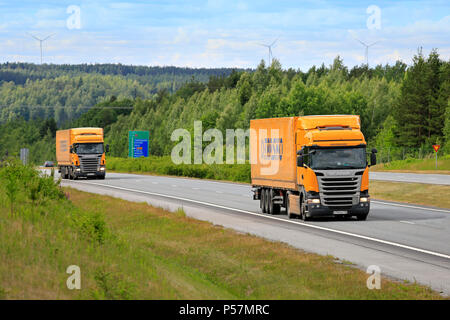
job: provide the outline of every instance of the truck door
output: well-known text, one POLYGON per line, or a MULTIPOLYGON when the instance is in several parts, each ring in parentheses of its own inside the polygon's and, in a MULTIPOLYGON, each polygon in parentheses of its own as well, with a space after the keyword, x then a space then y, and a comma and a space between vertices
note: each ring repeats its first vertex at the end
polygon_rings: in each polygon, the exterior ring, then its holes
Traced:
MULTIPOLYGON (((306 168, 304 167, 297 167, 297 184, 300 185, 304 185, 304 177, 306 172, 306 168)), ((303 145, 300 143, 301 139, 300 136, 304 133, 299 131, 297 132, 296 133, 295 139, 296 145, 296 152, 300 150, 302 150, 303 145)))

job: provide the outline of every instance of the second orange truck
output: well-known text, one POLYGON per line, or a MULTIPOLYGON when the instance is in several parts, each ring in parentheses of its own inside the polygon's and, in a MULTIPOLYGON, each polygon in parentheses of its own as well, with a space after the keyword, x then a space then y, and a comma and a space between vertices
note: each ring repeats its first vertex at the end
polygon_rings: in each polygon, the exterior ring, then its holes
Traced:
POLYGON ((94 177, 100 179, 105 179, 106 172, 105 153, 109 151, 109 146, 104 147, 104 136, 102 128, 72 128, 74 129, 60 130, 56 131, 56 157, 58 164, 58 169, 63 179, 77 179, 80 177, 94 177))

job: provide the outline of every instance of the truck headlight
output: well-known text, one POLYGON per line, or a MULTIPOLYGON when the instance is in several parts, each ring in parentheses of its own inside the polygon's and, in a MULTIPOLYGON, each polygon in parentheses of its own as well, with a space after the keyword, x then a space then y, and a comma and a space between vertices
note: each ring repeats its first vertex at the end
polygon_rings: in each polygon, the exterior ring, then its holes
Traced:
POLYGON ((103 171, 105 170, 105 167, 100 167, 100 170, 103 171))
POLYGON ((79 172, 82 170, 80 168, 76 168, 76 171, 79 172))
POLYGON ((320 204, 320 199, 308 199, 307 202, 309 204, 320 204))
POLYGON ((360 200, 360 202, 368 202, 369 200, 369 198, 367 197, 361 197, 360 200))

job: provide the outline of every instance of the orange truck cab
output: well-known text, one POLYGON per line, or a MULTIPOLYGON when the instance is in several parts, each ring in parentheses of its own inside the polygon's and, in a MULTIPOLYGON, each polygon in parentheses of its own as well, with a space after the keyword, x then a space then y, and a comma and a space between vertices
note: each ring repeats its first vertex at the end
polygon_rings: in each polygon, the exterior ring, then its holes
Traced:
MULTIPOLYGON (((251 120, 250 125, 251 157, 251 175, 255 201, 259 199, 262 212, 272 214, 279 213, 283 207, 290 218, 298 215, 304 220, 316 217, 354 216, 359 220, 366 220, 370 209, 369 184, 369 164, 367 160, 366 141, 360 129, 360 118, 356 115, 321 115, 251 120)), ((372 149, 370 165, 376 164, 376 149, 372 149)))
POLYGON ((106 175, 105 160, 105 152, 109 152, 109 146, 104 147, 104 137, 102 128, 72 128, 74 129, 60 130, 56 131, 56 156, 58 169, 63 179, 77 179, 80 177, 95 177, 100 179, 104 179, 106 175))

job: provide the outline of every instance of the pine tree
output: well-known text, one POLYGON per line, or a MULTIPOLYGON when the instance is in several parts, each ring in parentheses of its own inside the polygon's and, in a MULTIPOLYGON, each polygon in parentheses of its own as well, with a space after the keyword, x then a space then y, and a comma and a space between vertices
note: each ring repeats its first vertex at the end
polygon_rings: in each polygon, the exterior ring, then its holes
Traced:
MULTIPOLYGON (((418 148, 425 143, 426 139, 430 137, 431 133, 429 122, 431 124, 431 111, 429 107, 430 101, 432 96, 430 83, 434 81, 433 68, 430 68, 420 49, 418 53, 413 59, 413 65, 408 69, 401 87, 400 95, 393 112, 394 117, 398 125, 396 132, 398 139, 398 144, 402 146, 418 148)), ((434 57, 431 57, 431 61, 434 61, 434 57)))

